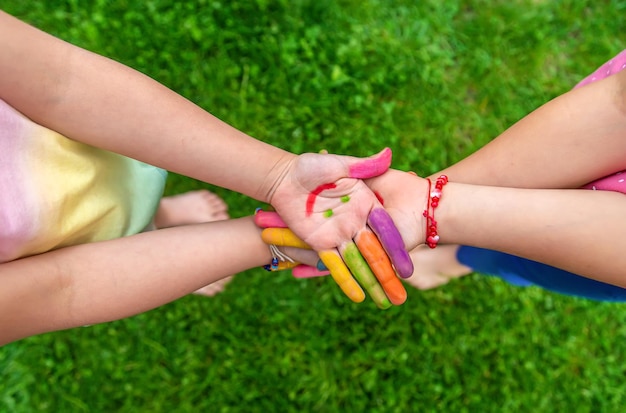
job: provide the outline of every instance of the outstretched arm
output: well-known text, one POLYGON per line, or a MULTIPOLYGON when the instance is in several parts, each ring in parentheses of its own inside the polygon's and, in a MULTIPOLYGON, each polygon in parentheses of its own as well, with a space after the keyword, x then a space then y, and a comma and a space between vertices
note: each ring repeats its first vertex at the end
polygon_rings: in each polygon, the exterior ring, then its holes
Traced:
POLYGON ((156 166, 239 192, 265 202, 269 201, 274 184, 285 170, 295 155, 259 141, 228 125, 186 99, 145 75, 122 64, 80 48, 47 34, 0 11, 0 98, 36 122, 75 140, 134 158, 156 166))
MULTIPOLYGON (((228 275, 269 263, 271 258, 269 250, 260 237, 261 230, 254 224, 252 216, 238 219, 163 229, 109 241, 74 246, 6 263, 0 265, 0 345, 35 334, 115 320, 141 313, 172 301, 228 275)), ((314 266, 317 259, 314 253, 310 262, 314 266)), ((300 254, 302 261, 307 255, 300 254)))
MULTIPOLYGON (((578 189, 531 189, 473 185, 458 183, 451 181, 445 186, 435 214, 441 243, 467 245, 500 251, 548 264, 593 279, 626 288, 626 257, 621 253, 626 247, 626 222, 623 218, 623 213, 626 209, 626 195, 615 192, 578 189)), ((426 222, 422 214, 426 205, 428 194, 428 184, 426 180, 409 173, 392 170, 384 175, 369 181, 369 185, 384 198, 385 206, 394 219, 409 248, 425 243, 426 222)))
MULTIPOLYGON (((344 256, 358 232, 364 230, 369 211, 378 204, 376 198, 360 179, 377 175, 387 169, 390 163, 390 150, 378 157, 382 162, 361 161, 329 155, 308 154, 301 157, 259 141, 224 123, 186 99, 146 76, 128 67, 55 38, 0 11, 0 98, 36 122, 75 140, 111 151, 238 192, 273 205, 296 233, 306 240, 317 251, 324 253, 338 248, 344 256), (324 212, 319 206, 337 213, 328 219, 318 219, 324 212), (312 213, 306 216, 312 194, 318 201, 312 213), (353 200, 349 203, 343 202, 344 196, 353 200)), ((334 252, 326 257, 337 258, 334 252)))
POLYGON ((451 181, 483 185, 528 188, 577 188, 594 180, 626 168, 626 69, 615 74, 566 93, 547 103, 525 117, 492 141, 468 157, 434 175, 446 174, 451 181))

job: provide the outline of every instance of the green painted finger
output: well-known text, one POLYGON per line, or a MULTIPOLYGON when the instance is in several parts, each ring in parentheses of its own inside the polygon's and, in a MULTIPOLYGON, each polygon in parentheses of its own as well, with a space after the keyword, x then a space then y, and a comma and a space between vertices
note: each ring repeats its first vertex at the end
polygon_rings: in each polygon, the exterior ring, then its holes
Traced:
POLYGON ((382 309, 386 309, 392 306, 392 305, 384 290, 378 281, 376 277, 359 251, 355 243, 353 242, 345 246, 342 252, 343 259, 355 278, 359 283, 367 292, 378 307, 382 309))

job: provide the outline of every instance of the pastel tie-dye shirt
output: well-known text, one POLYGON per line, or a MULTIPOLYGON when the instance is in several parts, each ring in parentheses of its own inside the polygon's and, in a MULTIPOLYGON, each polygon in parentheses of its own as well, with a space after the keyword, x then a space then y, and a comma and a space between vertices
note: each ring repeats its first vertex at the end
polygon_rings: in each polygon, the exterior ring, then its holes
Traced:
POLYGON ((0 99, 0 263, 67 246, 116 238, 140 232, 149 226, 163 192, 166 175, 165 171, 143 163, 71 140, 30 120, 0 99))

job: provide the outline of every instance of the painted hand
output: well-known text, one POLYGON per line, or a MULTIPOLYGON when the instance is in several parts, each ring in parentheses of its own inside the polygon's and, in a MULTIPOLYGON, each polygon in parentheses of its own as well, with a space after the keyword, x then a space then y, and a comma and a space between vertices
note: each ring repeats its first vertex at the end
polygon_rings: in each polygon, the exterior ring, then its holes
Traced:
POLYGON ((426 179, 419 177, 414 173, 390 169, 383 174, 365 181, 370 188, 380 199, 399 231, 405 247, 410 250, 425 242, 425 222, 422 214, 426 206, 428 198, 428 183, 426 179))
MULTIPOLYGON (((365 224, 369 223, 373 231, 377 233, 397 272, 402 276, 408 276, 413 272, 412 263, 391 220, 383 218, 386 214, 376 196, 361 179, 379 176, 389 168, 391 161, 391 150, 385 149, 375 156, 364 158, 322 154, 304 154, 299 156, 277 186, 271 200, 272 205, 294 233, 317 252, 344 293, 356 302, 364 301, 365 295, 359 283, 373 296, 385 296, 369 267, 358 244, 362 239, 372 239, 362 233, 370 231, 365 224), (374 211, 374 220, 367 220, 374 211), (392 237, 387 235, 396 232, 392 237)), ((390 302, 381 299, 378 306, 389 306, 390 302)))
MULTIPOLYGON (((378 285, 363 285, 380 308, 387 308, 385 296, 393 305, 400 305, 406 301, 407 295, 405 288, 397 276, 387 255, 378 239, 372 232, 364 231, 357 236, 356 242, 360 252, 365 258, 374 275, 378 285), (384 291, 384 296, 380 294, 380 287, 384 291)), ((297 261, 303 262, 311 257, 303 255, 306 251, 312 253, 309 246, 292 232, 276 212, 258 210, 255 214, 255 221, 258 226, 264 229, 262 233, 263 241, 271 245, 280 246, 289 257, 297 261)), ((308 278, 328 275, 329 273, 321 260, 316 266, 285 262, 280 262, 276 270, 287 269, 292 269, 293 276, 297 278, 308 278)))

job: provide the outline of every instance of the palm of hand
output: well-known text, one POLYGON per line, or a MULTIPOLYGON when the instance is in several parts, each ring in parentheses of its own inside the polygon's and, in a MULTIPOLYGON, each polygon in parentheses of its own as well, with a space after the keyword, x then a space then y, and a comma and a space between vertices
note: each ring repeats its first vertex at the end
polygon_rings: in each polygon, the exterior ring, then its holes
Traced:
POLYGON ((362 180, 349 177, 351 167, 357 162, 364 162, 360 159, 345 156, 312 154, 303 154, 296 159, 289 173, 285 176, 275 192, 271 203, 290 228, 315 250, 320 251, 342 246, 352 241, 356 234, 365 227, 369 213, 375 206, 381 206, 375 195, 362 180))

